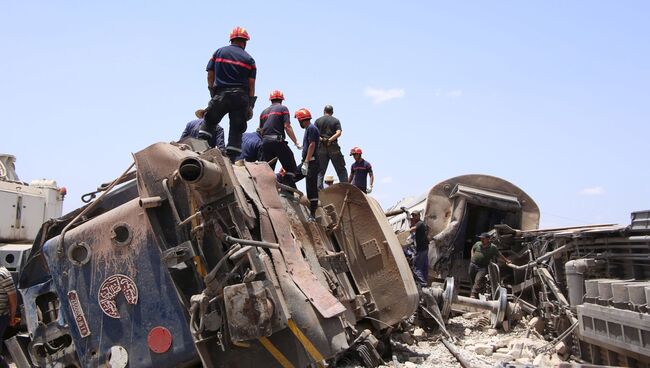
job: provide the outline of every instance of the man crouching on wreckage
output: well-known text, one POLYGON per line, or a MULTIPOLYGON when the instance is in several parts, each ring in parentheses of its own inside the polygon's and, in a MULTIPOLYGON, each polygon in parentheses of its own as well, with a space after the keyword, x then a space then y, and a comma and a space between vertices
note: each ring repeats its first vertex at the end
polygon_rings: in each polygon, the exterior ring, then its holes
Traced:
POLYGON ((285 186, 291 195, 278 196, 278 185, 268 164, 260 162, 234 166, 217 150, 208 148, 203 141, 191 139, 179 144, 158 143, 134 154, 134 163, 115 181, 98 189, 103 193, 93 202, 43 226, 20 282, 28 330, 31 338, 25 353, 35 365, 43 367, 56 363, 64 366, 159 367, 298 367, 336 365, 342 360, 356 360, 367 366, 379 365, 389 346, 387 336, 395 325, 412 315, 418 307, 418 290, 398 242, 378 203, 348 183, 335 185, 321 191, 316 221, 310 223, 303 193, 285 186))

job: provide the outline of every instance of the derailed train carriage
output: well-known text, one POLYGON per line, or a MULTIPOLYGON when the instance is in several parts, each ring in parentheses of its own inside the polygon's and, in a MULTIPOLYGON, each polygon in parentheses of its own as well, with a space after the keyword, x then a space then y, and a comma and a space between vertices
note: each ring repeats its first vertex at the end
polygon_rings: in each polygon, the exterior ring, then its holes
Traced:
POLYGON ((177 367, 181 366, 236 367, 263 366, 300 367, 332 361, 351 354, 369 366, 380 363, 382 333, 414 313, 418 304, 418 292, 402 250, 378 203, 349 184, 336 185, 320 192, 321 207, 316 221, 309 221, 301 193, 291 188, 278 189, 273 171, 265 163, 234 166, 216 150, 205 150, 204 142, 191 140, 184 144, 157 143, 133 155, 136 171, 126 171, 93 202, 57 220, 44 223, 18 285, 24 300, 28 337, 14 337, 12 354, 18 363, 46 367, 177 367))
POLYGON ((461 310, 469 305, 491 311, 497 322, 518 309, 534 317, 529 326, 549 340, 548 350, 560 351, 564 358, 610 366, 650 367, 650 211, 633 212, 631 225, 602 224, 538 230, 539 210, 534 201, 522 190, 502 179, 484 175, 465 175, 446 180, 436 185, 423 196, 404 200, 391 208, 389 220, 404 246, 408 243, 408 222, 405 212, 422 211, 424 220, 429 226, 431 278, 440 279, 449 277, 444 287, 433 287, 426 292, 436 297, 445 316, 453 310, 461 310), (467 265, 471 246, 476 240, 476 235, 490 230, 497 245, 515 264, 490 273, 493 290, 501 289, 493 302, 477 302, 459 296, 468 289, 467 265))
POLYGON ((420 210, 423 214, 422 219, 428 226, 430 276, 439 279, 454 277, 467 293, 471 287, 467 274, 471 249, 479 234, 490 231, 497 225, 507 225, 515 229, 532 230, 538 228, 540 212, 537 204, 527 193, 515 185, 501 178, 487 175, 472 174, 454 177, 438 183, 421 196, 402 200, 387 211, 394 214, 388 220, 404 246, 408 243, 408 231, 409 225, 407 213, 420 210), (402 213, 398 213, 401 207, 405 209, 402 213))

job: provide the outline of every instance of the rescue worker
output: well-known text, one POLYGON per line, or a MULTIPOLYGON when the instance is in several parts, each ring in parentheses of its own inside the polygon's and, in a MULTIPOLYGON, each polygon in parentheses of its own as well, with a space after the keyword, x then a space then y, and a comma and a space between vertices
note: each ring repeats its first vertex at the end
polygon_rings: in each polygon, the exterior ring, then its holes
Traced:
POLYGON ((373 188, 374 178, 371 164, 362 158, 362 150, 358 147, 351 148, 350 154, 354 159, 356 161, 352 164, 351 169, 350 176, 348 180, 349 182, 361 190, 365 193, 370 194, 373 188), (367 187, 367 181, 368 175, 370 178, 370 185, 367 187))
POLYGON ((293 185, 297 169, 294 156, 285 139, 285 131, 298 149, 303 148, 298 143, 294 132, 291 126, 289 112, 288 108, 281 103, 285 99, 282 92, 278 90, 271 91, 269 98, 272 104, 264 110, 260 116, 260 127, 262 131, 262 140, 263 160, 268 162, 274 170, 276 162, 271 162, 276 156, 287 173, 283 177, 283 184, 291 186, 293 185))
POLYGON ((334 177, 330 175, 324 177, 324 182, 327 187, 328 187, 334 184, 334 177))
POLYGON ((226 148, 228 157, 234 162, 241 152, 242 136, 247 128, 247 121, 253 117, 253 108, 256 100, 255 93, 256 67, 254 59, 245 50, 246 44, 250 38, 247 31, 240 27, 235 27, 230 34, 230 45, 219 48, 213 55, 206 68, 208 84, 211 98, 205 113, 204 122, 200 128, 200 138, 208 140, 215 134, 215 128, 227 113, 230 119, 228 143, 226 148))
POLYGON ((470 295, 473 298, 477 298, 480 291, 483 290, 485 283, 485 277, 488 271, 489 264, 498 257, 507 264, 513 263, 510 260, 501 254, 496 245, 490 242, 490 234, 485 232, 479 235, 479 241, 474 244, 471 250, 471 258, 469 268, 469 276, 470 280, 473 284, 470 295))
POLYGON ((262 161, 263 157, 261 128, 257 128, 255 132, 244 133, 242 137, 242 150, 241 154, 238 158, 238 160, 243 160, 247 162, 251 162, 262 161))
POLYGON ((416 280, 422 287, 426 287, 428 280, 428 270, 429 266, 428 257, 428 249, 427 228, 425 223, 421 220, 419 211, 411 212, 410 225, 411 225, 410 232, 415 244, 415 254, 413 258, 413 268, 416 280))
POLYGON ((318 176, 320 171, 318 157, 318 148, 320 140, 320 133, 317 127, 311 123, 311 114, 308 109, 303 108, 296 111, 294 116, 299 122, 301 127, 305 130, 302 147, 302 161, 299 167, 299 171, 296 177, 296 182, 306 177, 306 187, 307 197, 310 202, 310 220, 315 220, 316 215, 316 211, 318 207, 318 176))
POLYGON ((328 167, 329 161, 331 160, 340 182, 344 183, 348 182, 348 175, 344 158, 338 143, 338 139, 342 133, 340 121, 333 116, 333 107, 327 104, 324 108, 324 115, 316 120, 314 123, 319 130, 321 135, 321 142, 318 154, 319 157, 320 171, 318 179, 318 185, 321 190, 323 187, 323 180, 328 167))
POLYGON ((16 326, 16 319, 17 299, 15 286, 10 271, 3 266, 0 266, 0 368, 9 367, 3 357, 2 351, 4 334, 8 326, 16 326))
MULTIPOLYGON (((188 122, 179 140, 180 142, 185 138, 189 137, 194 138, 199 138, 199 129, 201 125, 204 121, 205 109, 200 109, 195 112, 195 116, 199 118, 188 122)), ((224 129, 220 125, 216 125, 215 128, 214 134, 207 140, 208 144, 211 148, 217 148, 225 154, 226 150, 224 139, 224 129)))

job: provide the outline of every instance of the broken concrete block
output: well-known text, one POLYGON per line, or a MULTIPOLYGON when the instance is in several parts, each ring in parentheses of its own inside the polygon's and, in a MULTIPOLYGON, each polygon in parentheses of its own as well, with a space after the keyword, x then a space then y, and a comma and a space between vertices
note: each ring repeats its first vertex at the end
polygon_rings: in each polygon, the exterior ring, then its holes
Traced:
POLYGON ((546 354, 542 353, 537 356, 533 361, 533 365, 537 367, 546 367, 550 366, 550 357, 546 354))
POLYGON ((557 353, 555 353, 551 355, 551 363, 555 366, 563 362, 564 358, 563 360, 557 353))
POLYGON ((475 344, 474 352, 477 354, 486 356, 490 356, 492 355, 494 350, 492 345, 484 344, 477 344, 476 346, 475 344))
POLYGON ((496 351, 498 353, 505 354, 509 354, 507 353, 511 350, 506 347, 499 347, 501 348, 497 348, 496 351))
POLYGON ((529 364, 531 363, 530 359, 526 358, 517 358, 519 359, 515 359, 516 364, 517 363, 524 364, 529 364))
POLYGON ((404 367, 409 368, 416 368, 417 366, 418 365, 412 362, 408 361, 404 363, 404 367))
POLYGON ((415 357, 409 357, 408 361, 420 365, 418 364, 422 364, 424 362, 424 358, 422 357, 417 356, 415 357))
POLYGON ((416 328, 413 333, 413 337, 418 340, 421 339, 426 338, 426 334, 424 330, 421 328, 416 328))
POLYGON ((513 358, 511 355, 504 353, 500 353, 496 352, 492 354, 492 358, 494 359, 498 362, 509 362, 513 360, 513 358))
POLYGON ((465 328, 464 333, 465 336, 469 336, 471 334, 471 330, 469 328, 465 328))
POLYGON ((567 348, 565 343, 564 342, 560 342, 555 345, 555 350, 559 355, 563 355, 567 352, 567 348))
POLYGON ((496 336, 498 333, 499 332, 495 329, 490 328, 490 329, 487 330, 487 334, 490 336, 496 336))
POLYGON ((527 323, 527 327, 534 330, 540 334, 544 333, 544 320, 539 317, 534 317, 527 323))

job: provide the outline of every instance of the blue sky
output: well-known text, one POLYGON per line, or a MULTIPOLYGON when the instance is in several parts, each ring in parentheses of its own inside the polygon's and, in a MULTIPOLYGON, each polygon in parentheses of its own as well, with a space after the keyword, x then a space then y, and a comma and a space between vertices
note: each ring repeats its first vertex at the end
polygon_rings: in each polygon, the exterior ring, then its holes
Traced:
MULTIPOLYGON (((650 4, 643 1, 597 1, 339 2, 215 2, 123 1, 101 2, 5 1, 0 12, 0 123, 2 127, 2 152, 15 154, 20 179, 52 178, 68 188, 65 211, 81 206, 80 196, 121 173, 130 164, 131 154, 155 142, 176 140, 196 109, 208 103, 205 65, 215 49, 226 44, 229 30, 238 24, 247 28, 252 38, 247 48, 258 64, 256 115, 265 107, 270 90, 283 89, 290 111, 306 106, 317 116, 325 104, 332 104, 343 125, 342 149, 361 146, 377 174, 374 195, 386 208, 405 196, 417 195, 444 179, 459 175, 478 173, 500 176, 524 189, 537 201, 542 213, 542 227, 608 222, 629 223, 629 212, 650 208, 650 190, 646 144, 650 131, 650 4)), ((300 139, 303 131, 293 122, 300 139)))

